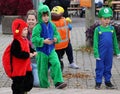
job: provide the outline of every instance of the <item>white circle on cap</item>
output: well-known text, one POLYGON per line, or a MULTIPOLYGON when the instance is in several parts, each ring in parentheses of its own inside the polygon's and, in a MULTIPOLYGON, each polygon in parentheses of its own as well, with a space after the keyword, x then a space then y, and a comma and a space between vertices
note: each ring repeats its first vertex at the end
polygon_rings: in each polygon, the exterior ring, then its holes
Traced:
POLYGON ((104 11, 104 13, 108 13, 109 12, 108 8, 105 8, 104 11))

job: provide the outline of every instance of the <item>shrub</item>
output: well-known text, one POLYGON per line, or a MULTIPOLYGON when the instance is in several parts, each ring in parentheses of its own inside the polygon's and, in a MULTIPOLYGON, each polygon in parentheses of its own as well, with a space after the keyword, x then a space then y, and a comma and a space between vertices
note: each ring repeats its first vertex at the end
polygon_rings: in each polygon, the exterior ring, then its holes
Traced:
MULTIPOLYGON (((95 28, 101 24, 97 21, 87 29, 85 33, 86 37, 86 41, 88 41, 90 45, 88 46, 93 46, 93 37, 95 28)), ((118 41, 120 41, 120 24, 116 23, 113 21, 112 22, 111 20, 110 25, 114 26, 114 28, 115 28, 118 41)))
POLYGON ((33 5, 32 0, 0 0, 0 15, 26 15, 27 11, 31 9, 33 9, 33 5))

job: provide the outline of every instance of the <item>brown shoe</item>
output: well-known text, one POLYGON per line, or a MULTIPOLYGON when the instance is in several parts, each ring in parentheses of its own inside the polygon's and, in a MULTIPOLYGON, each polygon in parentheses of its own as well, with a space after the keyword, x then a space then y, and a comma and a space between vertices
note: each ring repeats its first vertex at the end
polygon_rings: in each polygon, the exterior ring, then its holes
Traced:
POLYGON ((60 89, 62 89, 66 87, 68 85, 66 83, 62 82, 58 82, 57 84, 56 82, 55 88, 60 89))

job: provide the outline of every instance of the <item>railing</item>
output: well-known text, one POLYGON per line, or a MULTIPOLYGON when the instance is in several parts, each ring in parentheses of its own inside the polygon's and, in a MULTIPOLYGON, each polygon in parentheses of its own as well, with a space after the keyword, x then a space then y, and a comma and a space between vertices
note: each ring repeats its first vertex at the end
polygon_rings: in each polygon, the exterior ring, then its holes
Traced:
POLYGON ((120 1, 112 1, 111 3, 113 8, 114 14, 114 18, 118 20, 120 15, 120 1))
POLYGON ((78 0, 71 0, 70 8, 69 6, 68 8, 68 12, 71 17, 73 16, 71 15, 75 15, 79 16, 80 14, 81 7, 80 6, 80 1, 78 0))

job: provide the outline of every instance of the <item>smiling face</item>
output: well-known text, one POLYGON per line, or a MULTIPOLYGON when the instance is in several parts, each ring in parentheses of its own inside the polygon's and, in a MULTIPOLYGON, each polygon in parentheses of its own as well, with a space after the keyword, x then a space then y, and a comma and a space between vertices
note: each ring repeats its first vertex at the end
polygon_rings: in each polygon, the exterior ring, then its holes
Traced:
POLYGON ((37 21, 36 17, 34 16, 36 15, 28 15, 27 20, 28 27, 31 31, 35 25, 36 25, 37 21))

